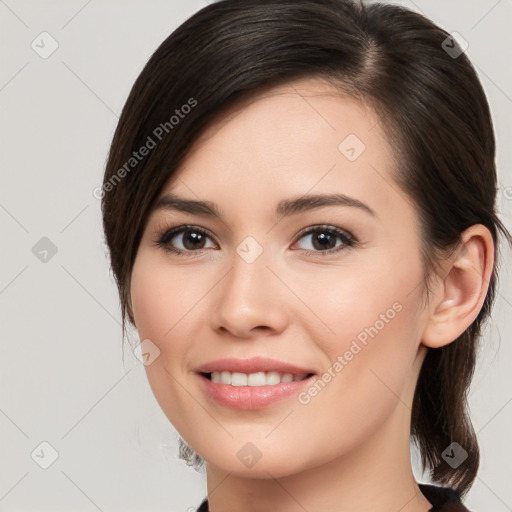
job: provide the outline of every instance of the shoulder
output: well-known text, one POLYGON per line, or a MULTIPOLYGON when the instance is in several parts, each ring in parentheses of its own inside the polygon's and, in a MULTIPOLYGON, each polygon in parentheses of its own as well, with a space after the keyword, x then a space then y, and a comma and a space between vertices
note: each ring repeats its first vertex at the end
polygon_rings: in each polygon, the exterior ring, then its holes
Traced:
POLYGON ((433 506, 429 512, 471 512, 463 504, 461 501, 460 494, 457 490, 447 487, 443 487, 427 484, 418 484, 422 493, 433 506))

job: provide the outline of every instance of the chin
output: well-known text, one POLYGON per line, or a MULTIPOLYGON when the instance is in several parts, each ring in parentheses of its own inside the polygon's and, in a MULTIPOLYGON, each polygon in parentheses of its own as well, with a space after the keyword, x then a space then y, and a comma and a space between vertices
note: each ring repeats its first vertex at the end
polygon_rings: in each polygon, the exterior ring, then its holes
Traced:
POLYGON ((218 451, 211 452, 211 446, 201 454, 207 465, 238 477, 264 479, 280 478, 295 474, 306 469, 306 461, 297 459, 297 453, 273 450, 269 453, 265 454, 265 450, 256 451, 252 445, 243 443, 241 449, 232 445, 228 447, 224 446, 218 446, 218 451), (227 455, 230 453, 234 454, 231 456, 227 455))

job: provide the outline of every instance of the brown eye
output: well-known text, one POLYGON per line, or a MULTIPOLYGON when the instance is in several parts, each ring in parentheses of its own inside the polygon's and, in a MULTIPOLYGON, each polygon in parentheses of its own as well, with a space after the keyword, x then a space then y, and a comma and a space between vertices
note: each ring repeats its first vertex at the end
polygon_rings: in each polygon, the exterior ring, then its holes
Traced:
MULTIPOLYGON (((155 243, 166 250, 180 254, 190 252, 198 252, 204 249, 208 248, 207 243, 211 238, 208 233, 204 229, 194 226, 180 226, 166 231, 155 243)), ((212 247, 216 247, 214 243, 212 247)))
POLYGON ((181 236, 181 242, 185 249, 190 250, 200 249, 204 248, 206 240, 206 236, 203 234, 196 231, 190 230, 185 230, 177 236, 181 236))
POLYGON ((355 243, 355 239, 352 235, 333 226, 317 226, 315 227, 309 228, 301 233, 299 240, 309 240, 308 247, 301 249, 311 252, 322 254, 327 254, 340 251, 345 248, 352 247, 355 243))

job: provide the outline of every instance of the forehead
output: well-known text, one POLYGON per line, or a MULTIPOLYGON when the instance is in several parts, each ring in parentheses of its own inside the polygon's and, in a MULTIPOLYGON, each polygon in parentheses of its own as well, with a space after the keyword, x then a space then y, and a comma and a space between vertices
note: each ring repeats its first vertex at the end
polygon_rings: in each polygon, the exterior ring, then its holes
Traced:
MULTIPOLYGON (((204 191, 205 184, 222 183, 226 189, 231 185, 250 186, 253 182, 260 190, 264 182, 276 189, 286 184, 294 185, 297 193, 304 193, 316 182, 321 180, 321 186, 339 187, 341 178, 344 186, 365 182, 370 185, 395 170, 394 152, 383 131, 378 114, 365 102, 342 93, 328 82, 317 79, 303 79, 258 92, 229 105, 207 128, 198 138, 164 189, 183 188, 182 178, 204 191)), ((283 192, 289 193, 289 186, 283 192)))
POLYGON ((307 114, 317 117, 333 130, 337 130, 338 120, 335 115, 336 107, 344 106, 343 116, 345 121, 345 126, 352 126, 353 131, 365 132, 369 126, 372 130, 377 127, 376 133, 383 137, 383 129, 380 125, 380 118, 364 99, 348 95, 322 77, 309 77, 295 80, 271 87, 261 87, 255 90, 246 92, 242 97, 230 101, 218 114, 206 129, 198 136, 188 154, 190 156, 227 125, 241 117, 240 123, 248 124, 252 121, 255 125, 254 130, 261 121, 256 118, 263 116, 268 119, 268 124, 277 117, 282 123, 291 118, 293 114, 302 109, 305 123, 307 114))

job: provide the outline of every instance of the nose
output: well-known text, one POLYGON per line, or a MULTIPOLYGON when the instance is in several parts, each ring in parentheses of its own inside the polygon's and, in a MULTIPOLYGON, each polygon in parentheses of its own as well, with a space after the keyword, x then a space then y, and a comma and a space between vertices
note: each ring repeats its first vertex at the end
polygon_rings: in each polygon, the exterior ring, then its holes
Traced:
POLYGON ((256 260, 250 263, 246 261, 235 252, 231 260, 232 264, 231 268, 216 287, 216 293, 212 296, 213 306, 213 314, 211 318, 215 330, 231 333, 236 338, 249 338, 257 336, 278 334, 285 329, 289 321, 287 303, 291 300, 286 295, 286 288, 276 276, 275 270, 270 268, 264 251, 256 260))

